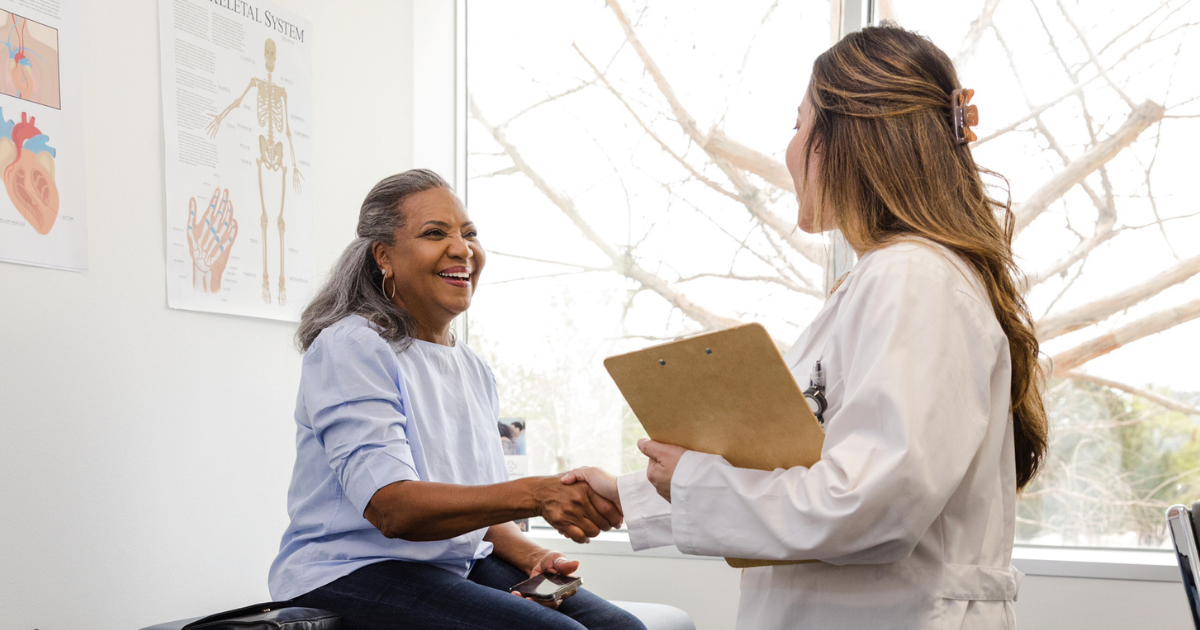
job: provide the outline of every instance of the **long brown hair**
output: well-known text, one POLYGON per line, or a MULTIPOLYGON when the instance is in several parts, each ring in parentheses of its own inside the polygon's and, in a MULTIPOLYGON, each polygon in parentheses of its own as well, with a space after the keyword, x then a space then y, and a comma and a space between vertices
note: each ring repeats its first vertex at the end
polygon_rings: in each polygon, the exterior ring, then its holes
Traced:
POLYGON ((921 237, 945 246, 961 258, 980 277, 999 323, 1009 341, 1012 368, 1011 403, 1014 427, 1017 488, 1023 488, 1035 477, 1046 452, 1048 425, 1041 394, 1044 379, 1032 318, 1018 289, 1020 274, 1011 251, 1013 217, 1010 200, 1002 203, 987 194, 980 173, 989 172, 976 165, 968 145, 956 143, 951 120, 951 91, 961 88, 951 59, 930 41, 910 31, 888 25, 852 32, 816 59, 807 96, 816 116, 805 154, 820 153, 815 185, 818 190, 817 225, 827 225, 831 217, 855 251, 868 252, 907 237, 921 237))

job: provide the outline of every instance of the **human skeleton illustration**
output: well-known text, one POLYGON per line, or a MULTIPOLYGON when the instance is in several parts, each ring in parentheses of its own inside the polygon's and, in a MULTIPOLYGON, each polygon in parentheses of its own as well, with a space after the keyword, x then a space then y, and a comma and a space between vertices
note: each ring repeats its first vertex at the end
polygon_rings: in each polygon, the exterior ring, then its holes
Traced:
POLYGON ((286 135, 288 141, 294 189, 300 193, 302 177, 296 166, 295 149, 288 121, 287 93, 284 88, 272 81, 277 52, 275 42, 268 38, 264 44, 264 54, 267 79, 252 78, 243 93, 220 114, 214 115, 207 128, 210 137, 215 138, 225 117, 239 107, 251 89, 257 89, 256 113, 259 126, 266 128, 266 136, 259 135, 260 156, 257 160, 260 203, 262 207, 261 224, 263 236, 263 301, 271 303, 271 296, 267 263, 267 235, 268 217, 263 189, 263 171, 280 172, 280 206, 277 222, 279 233, 280 263, 279 274, 278 301, 281 306, 286 304, 286 296, 284 262, 286 250, 284 244, 285 223, 283 215, 288 167, 284 165, 283 144, 276 139, 276 134, 281 132, 286 135))

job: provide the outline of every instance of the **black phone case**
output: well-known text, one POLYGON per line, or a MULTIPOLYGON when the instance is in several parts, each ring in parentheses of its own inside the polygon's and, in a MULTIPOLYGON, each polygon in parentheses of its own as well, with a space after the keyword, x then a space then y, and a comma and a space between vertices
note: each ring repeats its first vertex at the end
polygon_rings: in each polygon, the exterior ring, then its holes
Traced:
MULTIPOLYGON (((512 587, 509 591, 515 591, 526 597, 544 601, 553 601, 561 598, 557 592, 553 595, 547 596, 522 591, 518 588, 531 580, 526 580, 512 587)), ((577 578, 572 578, 578 580, 578 581, 574 588, 580 588, 582 585, 582 580, 577 578)), ((566 594, 564 593, 569 591, 563 591, 562 594, 566 594)), ((560 590, 564 585, 560 585, 560 590)))

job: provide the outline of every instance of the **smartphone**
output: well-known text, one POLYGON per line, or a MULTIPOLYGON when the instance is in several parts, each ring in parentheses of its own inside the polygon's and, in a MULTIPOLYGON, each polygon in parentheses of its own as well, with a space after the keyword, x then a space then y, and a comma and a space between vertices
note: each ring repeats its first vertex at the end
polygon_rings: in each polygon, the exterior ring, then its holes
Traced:
POLYGON ((516 585, 510 589, 530 598, 546 601, 560 600, 567 594, 579 588, 582 584, 582 580, 578 577, 544 573, 516 585))
POLYGON ((1200 630, 1200 592, 1197 587, 1200 583, 1200 551, 1198 551, 1196 531, 1192 513, 1200 507, 1200 501, 1194 503, 1191 510, 1182 505, 1173 505, 1167 511, 1168 528, 1171 533, 1185 591, 1189 601, 1195 627, 1200 630))

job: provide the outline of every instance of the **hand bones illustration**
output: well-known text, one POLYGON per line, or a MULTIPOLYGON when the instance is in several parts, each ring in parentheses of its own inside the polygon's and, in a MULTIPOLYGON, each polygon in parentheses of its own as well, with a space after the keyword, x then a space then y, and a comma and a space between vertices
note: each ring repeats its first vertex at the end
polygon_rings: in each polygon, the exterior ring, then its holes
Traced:
POLYGON ((198 219, 195 197, 189 199, 189 219, 187 229, 187 236, 189 252, 193 261, 193 288, 209 293, 219 293, 222 279, 232 247, 238 233, 238 223, 233 217, 233 204, 228 200, 229 193, 227 188, 223 193, 218 187, 213 193, 206 211, 198 219))

